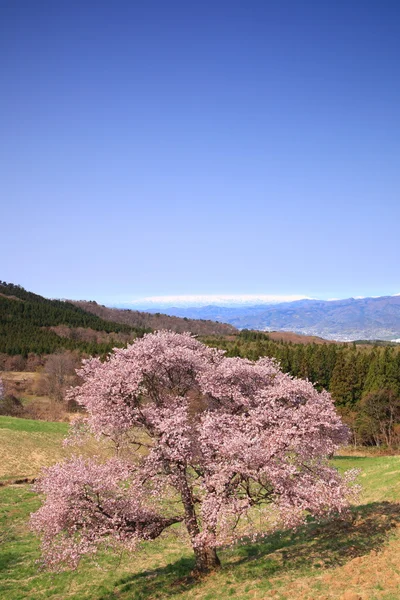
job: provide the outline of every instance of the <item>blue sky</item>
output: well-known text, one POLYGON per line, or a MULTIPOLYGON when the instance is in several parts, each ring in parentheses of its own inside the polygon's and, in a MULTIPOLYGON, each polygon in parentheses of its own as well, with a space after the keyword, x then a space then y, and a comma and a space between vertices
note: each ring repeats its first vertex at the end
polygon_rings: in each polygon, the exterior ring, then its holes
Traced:
POLYGON ((95 299, 187 294, 295 294, 323 298, 400 293, 399 259, 400 109, 400 4, 393 1, 236 1, 56 2, 8 1, 0 3, 0 109, 1 279, 18 283, 45 296, 95 299))

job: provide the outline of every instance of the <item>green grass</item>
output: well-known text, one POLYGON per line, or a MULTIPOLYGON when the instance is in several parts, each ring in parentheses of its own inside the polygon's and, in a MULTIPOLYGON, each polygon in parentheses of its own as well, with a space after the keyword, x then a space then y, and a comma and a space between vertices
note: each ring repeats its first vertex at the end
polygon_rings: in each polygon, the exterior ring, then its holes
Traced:
POLYGON ((42 433, 67 435, 69 427, 68 423, 42 421, 12 417, 0 416, 0 429, 5 429, 13 431, 33 433, 42 433))
MULTIPOLYGON (((6 600, 39 599, 50 598, 56 600, 152 600, 221 599, 340 600, 345 591, 352 591, 364 600, 394 600, 400 598, 400 566, 398 560, 400 549, 400 509, 397 503, 400 497, 400 457, 340 457, 334 458, 334 464, 341 470, 355 467, 362 469, 358 480, 364 485, 359 505, 353 508, 353 521, 334 521, 317 524, 312 522, 296 532, 282 532, 269 536, 259 543, 245 543, 220 551, 223 569, 199 580, 191 575, 194 565, 192 553, 179 529, 152 543, 144 544, 140 552, 134 555, 124 554, 120 556, 105 553, 97 558, 97 563, 85 559, 76 572, 53 575, 39 570, 40 551, 38 541, 28 528, 29 514, 38 508, 39 500, 28 485, 10 485, 0 489, 0 598, 6 600)), ((29 439, 36 449, 51 449, 54 462, 60 455, 61 442, 66 426, 58 423, 26 422, 22 419, 0 418, 0 431, 11 445, 19 437, 23 442, 19 449, 28 452, 27 444, 29 439)), ((14 453, 13 447, 8 445, 8 453, 14 453)))
POLYGON ((361 499, 365 503, 381 500, 393 501, 398 502, 400 499, 400 456, 360 457, 353 457, 339 456, 334 459, 335 466, 342 472, 354 468, 360 469, 361 471, 358 481, 361 485, 363 489, 361 499))

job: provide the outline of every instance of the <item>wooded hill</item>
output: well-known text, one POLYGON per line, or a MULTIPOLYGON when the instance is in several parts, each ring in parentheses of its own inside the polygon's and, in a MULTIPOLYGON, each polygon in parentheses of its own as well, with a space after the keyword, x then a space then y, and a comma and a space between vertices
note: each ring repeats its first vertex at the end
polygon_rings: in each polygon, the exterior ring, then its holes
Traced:
POLYGON ((207 321, 198 321, 160 315, 141 314, 134 311, 121 311, 104 307, 91 302, 72 302, 48 299, 26 290, 21 286, 0 281, 0 353, 12 356, 21 356, 25 359, 29 354, 46 355, 62 349, 75 350, 88 355, 103 355, 111 351, 113 347, 122 346, 147 332, 157 329, 170 329, 178 332, 189 331, 196 334, 207 335, 222 335, 238 331, 233 326, 207 321))
POLYGON ((228 335, 237 334, 238 330, 232 325, 204 319, 192 319, 184 317, 182 318, 159 313, 151 313, 127 309, 110 308, 92 301, 69 301, 74 305, 105 320, 116 322, 138 328, 155 330, 166 329, 181 333, 188 331, 196 335, 206 336, 215 335, 228 335))
POLYGON ((0 352, 10 355, 19 355, 26 357, 29 353, 40 354, 50 354, 60 349, 77 350, 90 354, 102 354, 110 351, 114 346, 123 344, 144 333, 145 329, 107 321, 85 311, 71 303, 58 300, 50 300, 26 290, 20 286, 0 281, 0 352))

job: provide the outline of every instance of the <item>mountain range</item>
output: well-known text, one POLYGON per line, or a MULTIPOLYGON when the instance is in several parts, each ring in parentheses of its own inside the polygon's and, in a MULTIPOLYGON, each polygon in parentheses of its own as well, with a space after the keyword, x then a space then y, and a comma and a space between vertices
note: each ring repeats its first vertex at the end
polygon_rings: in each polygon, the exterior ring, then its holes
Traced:
POLYGON ((162 309, 168 314, 173 316, 200 319, 208 319, 228 323, 240 329, 256 329, 266 331, 292 331, 299 334, 320 336, 326 339, 341 341, 364 340, 400 340, 400 295, 366 298, 350 298, 342 300, 323 300, 305 299, 268 305, 262 304, 251 306, 206 306, 187 308, 175 307, 162 309))

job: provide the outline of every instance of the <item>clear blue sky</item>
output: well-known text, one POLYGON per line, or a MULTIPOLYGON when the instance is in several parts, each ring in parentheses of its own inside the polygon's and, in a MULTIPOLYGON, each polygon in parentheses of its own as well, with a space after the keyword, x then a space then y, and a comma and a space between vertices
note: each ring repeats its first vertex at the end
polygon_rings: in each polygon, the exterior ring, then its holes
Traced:
POLYGON ((211 1, 80 1, 4 0, 0 4, 0 108, 1 278, 48 296, 95 299, 163 294, 302 294, 321 298, 400 293, 400 4, 396 1, 215 0, 211 1))

